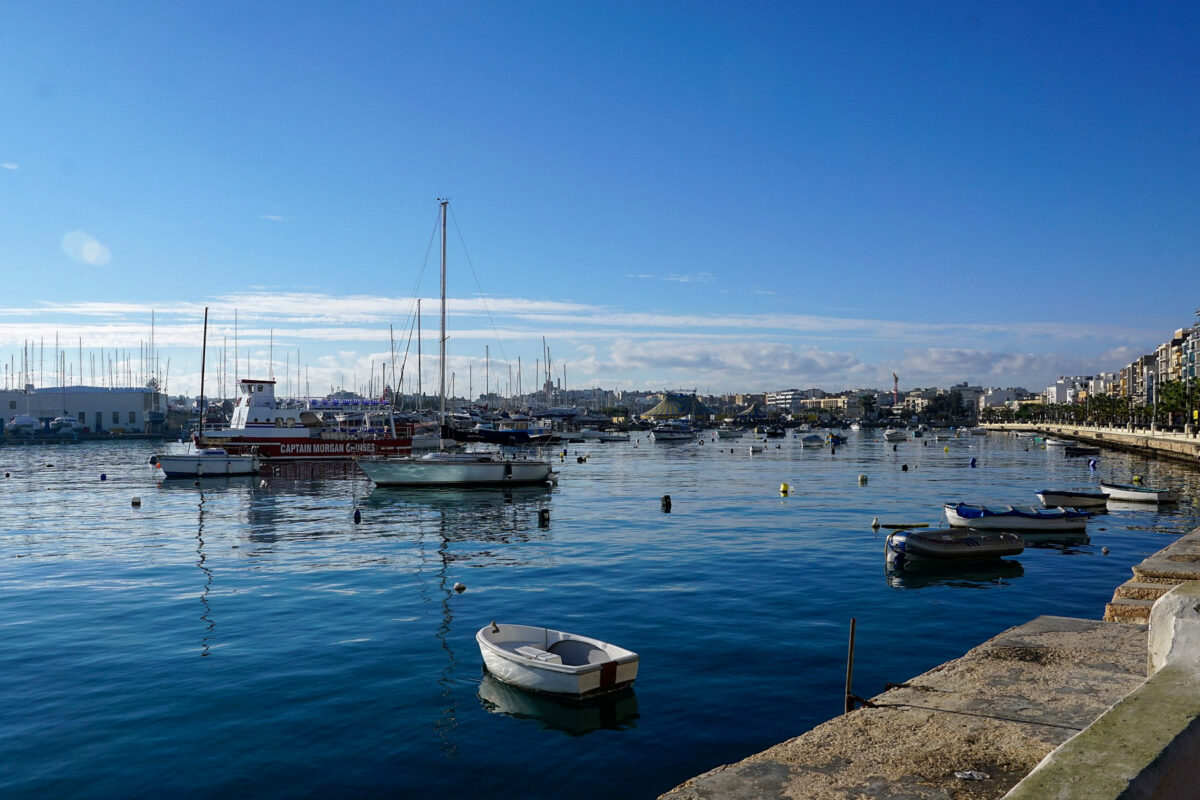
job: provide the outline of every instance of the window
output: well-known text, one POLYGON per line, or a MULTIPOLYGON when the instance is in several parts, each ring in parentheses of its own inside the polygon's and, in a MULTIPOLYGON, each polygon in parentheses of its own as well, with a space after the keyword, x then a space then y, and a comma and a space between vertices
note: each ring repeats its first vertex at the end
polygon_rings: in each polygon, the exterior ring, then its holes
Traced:
POLYGON ((17 406, 17 402, 14 400, 10 400, 9 405, 10 410, 15 410, 17 406))
POLYGON ((119 411, 112 411, 112 423, 115 425, 119 424, 119 411))
POLYGON ((132 410, 128 412, 128 423, 133 425, 136 421, 136 412, 132 410))

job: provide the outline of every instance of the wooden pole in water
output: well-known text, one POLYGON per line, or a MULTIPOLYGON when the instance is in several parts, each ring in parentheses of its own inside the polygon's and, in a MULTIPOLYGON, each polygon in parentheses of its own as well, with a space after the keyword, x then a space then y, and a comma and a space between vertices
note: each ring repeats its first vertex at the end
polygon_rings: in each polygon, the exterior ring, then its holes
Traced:
POLYGON ((848 647, 845 688, 845 713, 852 712, 854 703, 852 692, 852 681, 855 641, 856 619, 851 617, 848 647))

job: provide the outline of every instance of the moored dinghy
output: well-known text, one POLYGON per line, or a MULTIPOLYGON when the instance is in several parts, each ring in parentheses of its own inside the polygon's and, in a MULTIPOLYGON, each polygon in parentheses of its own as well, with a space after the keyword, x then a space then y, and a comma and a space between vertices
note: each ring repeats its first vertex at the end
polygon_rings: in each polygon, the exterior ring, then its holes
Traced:
POLYGON ((961 503, 946 503, 943 508, 950 526, 978 529, 1014 531, 1030 530, 1041 531, 1084 530, 1092 513, 1071 508, 1043 509, 1019 509, 1009 506, 999 510, 980 505, 961 503))
POLYGON ((478 630, 476 637, 487 670, 497 679, 526 690, 578 698, 594 696, 631 686, 636 678, 639 658, 637 653, 600 640, 547 628, 510 624, 498 625, 494 622, 478 630))
POLYGON ((897 569, 953 563, 957 561, 996 559, 1021 553, 1025 546, 1021 537, 1011 532, 981 532, 957 530, 941 531, 903 531, 890 534, 886 540, 885 549, 887 563, 897 569))
POLYGON ((1107 493, 1094 491, 1067 489, 1045 489, 1037 493, 1040 500, 1045 507, 1068 507, 1072 508, 1093 507, 1104 507, 1110 497, 1107 493))
POLYGON ((1107 483, 1102 481, 1100 485, 1103 491, 1107 492, 1112 500, 1131 502, 1162 503, 1169 503, 1178 502, 1181 495, 1177 490, 1161 488, 1153 488, 1135 485, 1107 483))

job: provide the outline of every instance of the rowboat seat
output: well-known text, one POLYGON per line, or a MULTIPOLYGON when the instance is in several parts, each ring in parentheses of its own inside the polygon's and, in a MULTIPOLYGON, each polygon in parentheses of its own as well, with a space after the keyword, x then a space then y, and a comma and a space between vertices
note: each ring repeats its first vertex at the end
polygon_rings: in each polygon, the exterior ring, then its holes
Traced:
POLYGON ((565 639, 556 642, 549 647, 550 652, 561 657, 562 663, 571 666, 577 666, 587 664, 603 663, 612 660, 608 652, 587 642, 573 639, 565 639))
POLYGON ((549 663, 562 663, 562 659, 558 654, 547 651, 532 645, 524 645, 519 647, 515 648, 514 652, 524 657, 538 661, 549 663))

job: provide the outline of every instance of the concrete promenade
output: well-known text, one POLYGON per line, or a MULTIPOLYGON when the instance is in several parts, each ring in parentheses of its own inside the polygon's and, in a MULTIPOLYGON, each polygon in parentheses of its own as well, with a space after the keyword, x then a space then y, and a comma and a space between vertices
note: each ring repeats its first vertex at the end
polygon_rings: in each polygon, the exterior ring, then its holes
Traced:
MULTIPOLYGON (((831 720, 790 741, 696 777, 661 796, 665 800, 748 800, 755 798, 938 800, 1029 800, 1046 797, 1102 800, 1131 797, 1170 800, 1200 797, 1200 581, 1200 532, 1198 528, 1132 568, 1133 578, 1116 591, 1102 621, 1043 616, 1006 631, 955 659, 870 699, 870 705, 831 720)), ((1190 435, 1060 425, 1005 426, 991 430, 1028 430, 1200 465, 1200 440, 1190 435)))
POLYGON ((1136 453, 1150 457, 1160 457, 1200 466, 1200 435, 1197 430, 1191 428, 1187 433, 1162 431, 1151 427, 1129 427, 1089 426, 1055 423, 1040 423, 1036 424, 993 424, 985 426, 991 432, 1032 432, 1098 446, 1136 453))

